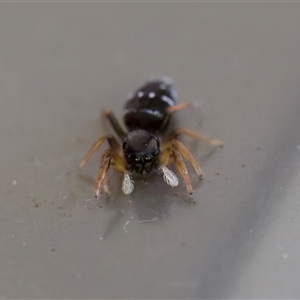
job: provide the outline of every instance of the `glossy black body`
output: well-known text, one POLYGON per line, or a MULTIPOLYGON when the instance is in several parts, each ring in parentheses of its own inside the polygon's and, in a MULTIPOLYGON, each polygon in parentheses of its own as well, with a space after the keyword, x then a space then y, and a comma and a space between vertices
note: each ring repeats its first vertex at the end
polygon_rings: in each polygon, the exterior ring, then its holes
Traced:
POLYGON ((167 108, 174 105, 176 100, 177 94, 170 80, 166 78, 149 81, 135 92, 133 96, 127 101, 124 107, 125 111, 124 122, 129 131, 139 129, 143 129, 152 132, 163 131, 167 125, 169 120, 169 116, 167 113, 167 108))
POLYGON ((170 80, 166 78, 154 80, 149 81, 135 92, 131 98, 126 103, 124 109, 125 109, 124 122, 129 132, 123 144, 123 149, 124 157, 128 167, 130 170, 140 174, 150 172, 158 167, 159 163, 158 159, 160 151, 160 141, 156 134, 163 132, 166 128, 168 124, 170 116, 167 112, 168 107, 174 106, 177 94, 170 80))
POLYGON ((160 152, 160 143, 157 137, 153 134, 145 130, 134 130, 129 133, 123 145, 123 151, 126 162, 128 167, 130 167, 130 171, 133 171, 140 174, 150 172, 158 167, 158 156, 160 152))

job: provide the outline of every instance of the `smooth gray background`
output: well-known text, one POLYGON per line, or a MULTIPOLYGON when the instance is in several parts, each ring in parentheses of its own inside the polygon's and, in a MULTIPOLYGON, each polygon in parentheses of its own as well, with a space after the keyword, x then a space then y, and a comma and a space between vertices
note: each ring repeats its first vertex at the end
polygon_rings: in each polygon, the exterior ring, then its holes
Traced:
POLYGON ((300 250, 300 117, 300 3, 39 3, 0 3, 0 130, 1 145, 0 160, 1 179, 0 202, 0 298, 80 299, 99 298, 178 298, 182 299, 221 298, 300 298, 300 250), (120 176, 112 172, 110 178, 112 193, 111 201, 93 199, 93 179, 96 174, 101 151, 81 170, 77 169, 78 163, 92 143, 109 129, 100 122, 99 114, 102 109, 112 108, 120 118, 126 95, 149 78, 158 75, 168 75, 174 79, 181 101, 194 101, 199 107, 176 114, 178 122, 186 127, 223 140, 227 144, 223 150, 213 151, 212 147, 183 138, 205 171, 206 179, 200 184, 191 168, 197 206, 188 203, 183 183, 173 190, 164 183, 160 176, 154 176, 143 182, 138 182, 135 192, 129 197, 121 196, 120 176))

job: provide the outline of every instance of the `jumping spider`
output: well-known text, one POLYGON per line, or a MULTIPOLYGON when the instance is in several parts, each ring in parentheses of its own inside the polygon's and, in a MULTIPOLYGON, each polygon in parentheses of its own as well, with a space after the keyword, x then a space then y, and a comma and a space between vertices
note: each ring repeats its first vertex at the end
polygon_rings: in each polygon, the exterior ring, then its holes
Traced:
POLYGON ((171 163, 175 163, 179 173, 185 182, 188 193, 191 195, 193 191, 187 168, 183 158, 187 160, 191 163, 199 177, 203 179, 203 174, 197 162, 185 145, 177 139, 180 134, 185 134, 195 139, 200 140, 209 144, 222 147, 224 143, 215 139, 210 139, 202 135, 187 129, 179 127, 168 134, 166 134, 171 115, 175 112, 184 109, 190 105, 189 101, 176 104, 177 94, 172 82, 169 78, 161 78, 159 79, 151 80, 137 90, 130 99, 126 102, 124 107, 125 111, 124 122, 128 132, 124 131, 111 110, 105 110, 104 115, 108 120, 122 144, 122 146, 113 135, 106 135, 100 138, 95 142, 82 160, 79 165, 81 167, 89 160, 94 152, 107 140, 110 147, 105 150, 101 158, 100 165, 94 189, 95 197, 98 197, 102 190, 106 195, 110 193, 107 181, 107 177, 110 166, 123 173, 122 191, 126 195, 131 194, 134 189, 134 183, 132 179, 132 174, 147 174, 154 170, 159 170, 162 174, 165 182, 170 186, 174 187, 178 185, 178 178, 168 167, 171 163))

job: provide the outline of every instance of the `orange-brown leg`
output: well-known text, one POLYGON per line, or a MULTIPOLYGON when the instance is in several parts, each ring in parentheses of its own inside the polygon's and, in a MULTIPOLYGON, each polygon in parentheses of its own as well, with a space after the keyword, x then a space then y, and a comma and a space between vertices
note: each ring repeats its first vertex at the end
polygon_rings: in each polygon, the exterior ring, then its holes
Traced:
MULTIPOLYGON (((105 194, 109 194, 109 190, 107 182, 107 177, 110 166, 111 165, 117 170, 125 174, 126 170, 126 164, 121 154, 122 150, 120 145, 116 139, 112 136, 103 136, 95 142, 86 154, 82 160, 79 165, 81 167, 89 160, 95 151, 107 140, 110 146, 110 148, 105 151, 101 158, 98 174, 96 180, 94 189, 95 197, 98 197, 102 189, 105 194)), ((128 174, 124 175, 125 180, 126 179, 130 178, 128 174)))
POLYGON ((160 155, 159 160, 159 166, 160 164, 159 170, 162 172, 164 181, 169 185, 173 187, 177 186, 178 184, 178 179, 177 177, 167 166, 173 162, 174 160, 172 153, 171 146, 172 146, 170 142, 168 142, 163 145, 163 149, 160 155))
POLYGON ((169 134, 168 138, 166 139, 170 140, 175 139, 181 134, 185 134, 195 139, 202 141, 211 145, 216 146, 223 147, 224 145, 225 144, 221 141, 216 139, 211 139, 203 135, 185 128, 179 127, 169 134))
MULTIPOLYGON (((122 186, 122 190, 125 195, 127 195, 131 194, 134 189, 134 183, 132 179, 131 180, 130 172, 127 170, 125 161, 124 160, 122 156, 117 152, 116 152, 114 148, 111 148, 110 150, 110 154, 112 158, 111 165, 112 165, 114 169, 123 173, 123 179, 122 186)), ((103 190, 105 187, 104 185, 103 190)))
POLYGON ((107 176, 106 176, 104 181, 103 182, 102 187, 104 194, 109 195, 110 195, 110 192, 107 181, 107 176))
MULTIPOLYGON (((160 157, 160 169, 163 171, 165 166, 167 166, 174 161, 178 170, 180 174, 184 180, 189 194, 193 194, 193 190, 187 168, 183 160, 183 157, 189 161, 192 165, 199 177, 203 180, 203 173, 199 165, 191 153, 184 144, 177 140, 178 135, 185 134, 191 137, 205 142, 212 145, 221 147, 224 145, 221 141, 214 139, 210 139, 202 135, 187 129, 183 128, 178 128, 171 132, 164 142, 162 151, 160 157)), ((173 177, 173 172, 170 176, 171 180, 173 177)), ((167 173, 163 172, 165 178, 167 173)), ((166 172, 171 171, 167 169, 166 172)), ((176 177, 174 173, 175 179, 176 177)))
POLYGON ((174 112, 182 110, 193 105, 191 102, 182 102, 175 105, 171 106, 170 105, 167 109, 167 113, 170 114, 174 113, 174 112))
POLYGON ((189 194, 192 195, 193 193, 190 177, 189 177, 187 168, 183 160, 183 157, 191 162, 196 172, 202 180, 203 174, 198 164, 190 152, 182 143, 177 140, 169 140, 164 143, 163 151, 160 156, 160 169, 163 173, 164 179, 168 184, 172 186, 177 186, 178 182, 176 175, 170 170, 165 167, 174 162, 180 174, 184 180, 189 194))
POLYGON ((172 143, 169 141, 165 141, 167 142, 163 143, 162 151, 161 151, 159 159, 159 164, 162 166, 168 166, 172 161, 171 151, 172 143))
POLYGON ((190 196, 191 195, 193 194, 193 189, 192 187, 190 178, 188 174, 188 171, 181 155, 178 151, 174 150, 173 149, 173 153, 175 164, 180 174, 184 180, 186 185, 187 190, 190 196))
POLYGON ((101 184, 103 188, 103 183, 104 185, 104 192, 109 192, 106 179, 109 170, 111 158, 110 151, 110 149, 107 149, 101 158, 101 160, 98 173, 95 184, 94 189, 95 198, 96 197, 98 197, 100 193, 101 189, 101 184))
POLYGON ((113 168, 123 173, 124 173, 124 178, 126 178, 127 179, 129 175, 125 174, 127 172, 125 163, 122 157, 116 152, 114 148, 111 148, 106 150, 102 156, 99 168, 98 174, 96 180, 94 189, 95 195, 95 197, 98 197, 102 189, 105 194, 110 194, 107 182, 107 177, 110 166, 113 166, 113 168))
POLYGON ((179 141, 175 139, 172 142, 172 143, 179 153, 186 159, 191 163, 194 168, 200 179, 203 179, 203 173, 199 165, 191 153, 185 146, 184 144, 179 141))
POLYGON ((98 150, 101 146, 107 139, 109 137, 105 136, 102 136, 104 137, 99 138, 92 146, 88 151, 84 157, 79 164, 79 167, 81 167, 90 159, 94 152, 98 150))
POLYGON ((79 164, 79 167, 82 167, 91 157, 102 145, 106 140, 108 141, 112 149, 114 149, 117 154, 121 155, 121 147, 117 140, 112 136, 109 136, 105 135, 97 140, 88 151, 84 157, 79 164))

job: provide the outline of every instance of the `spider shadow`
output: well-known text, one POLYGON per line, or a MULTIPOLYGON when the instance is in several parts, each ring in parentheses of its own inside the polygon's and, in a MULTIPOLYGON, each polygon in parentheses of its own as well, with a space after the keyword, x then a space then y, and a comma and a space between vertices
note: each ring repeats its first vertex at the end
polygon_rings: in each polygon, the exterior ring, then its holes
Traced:
MULTIPOLYGON (((127 214, 131 217, 134 217, 141 220, 163 217, 167 215, 169 210, 169 206, 172 201, 170 200, 172 197, 176 197, 177 194, 167 185, 163 181, 160 174, 152 174, 145 178, 134 178, 135 189, 131 195, 124 195, 121 189, 122 181, 120 176, 115 176, 115 178, 110 177, 110 181, 109 183, 111 191, 111 195, 101 195, 100 197, 88 199, 88 203, 93 203, 87 207, 90 209, 98 208, 105 205, 113 209, 117 209, 127 214)), ((94 179, 88 176, 80 174, 80 179, 86 182, 90 185, 94 185, 94 179)))
MULTIPOLYGON (((120 226, 126 231, 124 224, 131 222, 136 222, 138 223, 159 221, 168 216, 169 215, 172 203, 184 202, 184 200, 177 194, 180 193, 181 187, 173 189, 164 182, 161 174, 157 173, 150 174, 147 178, 138 177, 134 178, 135 183, 135 188, 131 195, 124 195, 121 190, 122 180, 122 176, 117 176, 120 175, 115 173, 110 175, 109 185, 112 193, 108 196, 102 195, 98 198, 89 198, 86 204, 87 209, 97 209, 104 213, 113 214, 106 227, 103 234, 103 238, 108 237, 108 235, 120 226)), ((84 175, 79 175, 82 180, 91 183, 93 179, 84 175)), ((186 198, 187 198, 185 189, 183 185, 183 191, 186 198)))

